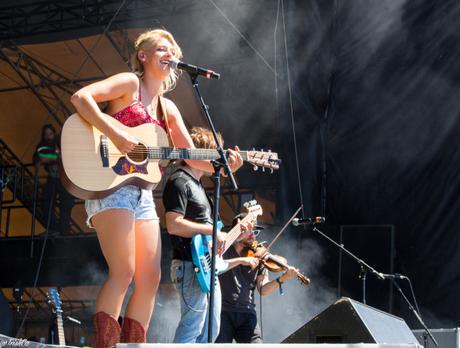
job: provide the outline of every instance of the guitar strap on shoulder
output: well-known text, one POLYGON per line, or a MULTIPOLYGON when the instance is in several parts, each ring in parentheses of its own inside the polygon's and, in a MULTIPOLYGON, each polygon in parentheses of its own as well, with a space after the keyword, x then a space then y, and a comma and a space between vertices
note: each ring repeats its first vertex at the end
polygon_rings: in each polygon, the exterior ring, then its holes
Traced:
POLYGON ((164 122, 165 122, 166 130, 168 135, 170 146, 171 144, 174 148, 175 146, 173 139, 171 135, 171 130, 169 125, 168 116, 166 109, 165 102, 164 98, 161 95, 159 98, 159 103, 164 122))

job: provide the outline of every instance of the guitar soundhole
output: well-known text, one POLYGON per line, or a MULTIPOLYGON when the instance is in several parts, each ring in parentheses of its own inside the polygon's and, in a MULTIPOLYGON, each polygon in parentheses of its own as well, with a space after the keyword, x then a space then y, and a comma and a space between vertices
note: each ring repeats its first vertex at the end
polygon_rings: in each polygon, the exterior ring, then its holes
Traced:
POLYGON ((147 147, 143 144, 139 144, 135 146, 135 147, 131 152, 127 154, 128 159, 132 162, 138 164, 146 162, 148 158, 148 151, 147 147))

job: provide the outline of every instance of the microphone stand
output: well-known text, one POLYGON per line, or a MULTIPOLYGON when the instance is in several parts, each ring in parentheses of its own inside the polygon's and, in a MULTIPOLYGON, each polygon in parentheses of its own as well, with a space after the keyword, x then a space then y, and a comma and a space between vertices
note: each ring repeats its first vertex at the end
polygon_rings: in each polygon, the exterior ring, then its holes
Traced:
POLYGON ((211 161, 214 168, 213 183, 214 181, 213 208, 213 220, 212 243, 211 263, 212 277, 210 284, 208 312, 208 343, 212 343, 212 327, 214 319, 213 317, 215 290, 215 285, 217 278, 215 263, 216 265, 217 243, 217 227, 219 210, 220 190, 220 171, 222 167, 230 179, 234 190, 238 189, 235 179, 229 167, 225 152, 219 140, 209 112, 208 107, 205 103, 200 92, 197 79, 198 74, 194 73, 189 73, 192 83, 200 102, 200 104, 205 115, 217 145, 217 150, 220 156, 218 159, 211 161))
POLYGON ((409 308, 413 313, 416 318, 423 328, 424 330, 423 339, 424 343, 424 347, 427 348, 427 337, 429 336, 430 338, 437 347, 438 343, 426 325, 418 312, 413 306, 410 301, 406 296, 399 285, 396 281, 396 277, 392 276, 394 275, 388 275, 390 276, 386 277, 391 279, 394 285, 400 293, 407 304, 409 308))
POLYGON ((352 258, 361 266, 359 278, 362 280, 362 290, 363 298, 362 302, 366 305, 366 280, 367 272, 371 272, 373 274, 379 279, 384 280, 385 278, 382 273, 378 272, 364 261, 345 248, 343 244, 338 243, 321 231, 314 225, 312 229, 340 249, 347 254, 352 258))
POLYGON ((339 244, 320 230, 314 225, 312 229, 351 257, 361 266, 360 274, 360 278, 363 282, 363 303, 366 304, 366 288, 365 284, 367 272, 369 271, 376 276, 379 280, 391 279, 393 283, 402 296, 405 301, 408 305, 410 310, 412 311, 419 322, 425 330, 424 337, 424 347, 427 348, 427 337, 428 335, 437 347, 438 344, 434 337, 429 330, 419 314, 412 305, 408 298, 406 297, 398 283, 394 279, 398 277, 394 274, 385 274, 378 272, 372 267, 345 248, 343 244, 339 244))

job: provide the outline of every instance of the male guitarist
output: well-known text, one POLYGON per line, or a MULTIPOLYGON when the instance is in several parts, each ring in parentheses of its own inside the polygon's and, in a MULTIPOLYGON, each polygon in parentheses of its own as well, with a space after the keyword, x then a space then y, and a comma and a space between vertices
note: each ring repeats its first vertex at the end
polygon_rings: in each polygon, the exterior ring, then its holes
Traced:
MULTIPOLYGON (((173 257, 171 265, 171 278, 180 295, 181 301, 181 318, 175 333, 174 343, 207 343, 208 331, 208 296, 201 289, 195 276, 195 268, 192 262, 191 247, 191 238, 196 234, 212 235, 212 205, 201 183, 200 179, 209 173, 192 168, 182 162, 177 170, 171 175, 166 184, 163 195, 163 201, 166 213, 166 226, 173 245, 173 257)), ((212 134, 209 130, 197 127, 192 129, 190 134, 196 147, 209 149, 217 147, 212 134)), ((215 299, 213 315, 213 342, 219 333, 221 300, 220 288, 218 281, 215 290, 215 299)), ((258 260, 252 257, 246 258, 240 257, 227 261, 229 269, 241 264, 254 268, 258 265, 258 260)), ((222 254, 225 246, 225 233, 218 232, 218 253, 222 254)), ((252 230, 252 224, 246 224, 243 229, 252 230)))

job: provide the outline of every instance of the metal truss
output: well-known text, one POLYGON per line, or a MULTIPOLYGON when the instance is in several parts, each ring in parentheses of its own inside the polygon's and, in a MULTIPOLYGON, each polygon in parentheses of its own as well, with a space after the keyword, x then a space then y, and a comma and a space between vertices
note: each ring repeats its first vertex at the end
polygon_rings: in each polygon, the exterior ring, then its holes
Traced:
MULTIPOLYGON (((82 80, 71 81, 68 77, 36 59, 26 53, 17 46, 12 45, 7 48, 0 49, 0 60, 4 61, 13 69, 24 84, 23 86, 0 90, 2 92, 25 88, 30 90, 37 98, 59 125, 61 125, 68 115, 72 113, 62 98, 65 95, 67 99, 77 88, 81 87, 82 80)), ((93 80, 102 78, 99 76, 92 79, 84 79, 87 80, 93 80)))
POLYGON ((66 32, 76 35, 84 30, 94 29, 101 33, 101 28, 108 25, 112 19, 114 24, 130 27, 142 25, 150 27, 155 24, 155 18, 172 15, 178 12, 188 12, 206 9, 210 7, 207 1, 191 0, 81 0, 35 0, 28 3, 6 5, 0 6, 0 41, 22 39, 41 35, 43 36, 66 32))
POLYGON ((113 47, 130 69, 131 71, 131 60, 130 62, 131 57, 134 53, 134 46, 127 33, 125 29, 117 28, 119 29, 106 33, 105 35, 113 47))

